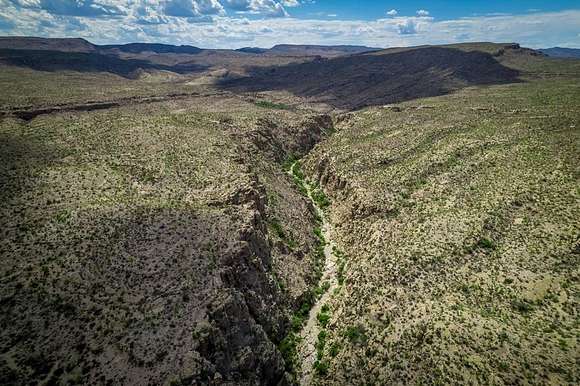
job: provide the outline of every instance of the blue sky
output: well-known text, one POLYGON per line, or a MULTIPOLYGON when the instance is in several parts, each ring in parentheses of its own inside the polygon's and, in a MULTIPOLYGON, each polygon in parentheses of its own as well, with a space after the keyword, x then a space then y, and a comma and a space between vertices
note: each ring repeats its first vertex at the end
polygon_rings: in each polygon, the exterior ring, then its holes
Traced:
POLYGON ((560 0, 548 1, 526 0, 503 1, 497 0, 478 1, 456 0, 451 1, 311 0, 0 0, 0 34, 54 37, 82 37, 96 43, 158 42, 176 44, 189 44, 207 48, 236 48, 244 46, 268 47, 280 43, 309 44, 356 44, 380 47, 405 46, 477 41, 514 42, 533 48, 557 46, 580 48, 580 1, 560 0))
POLYGON ((315 16, 335 15, 342 19, 351 19, 372 20, 383 16, 386 10, 396 9, 399 15, 414 15, 416 11, 421 9, 426 10, 434 17, 442 20, 446 20, 469 16, 503 14, 521 14, 536 11, 551 12, 572 9, 580 9, 580 1, 568 0, 559 1, 519 0, 507 0, 468 1, 464 0, 430 1, 397 1, 363 0, 356 1, 348 0, 318 0, 314 2, 304 2, 303 6, 291 10, 292 16, 303 18, 315 16))

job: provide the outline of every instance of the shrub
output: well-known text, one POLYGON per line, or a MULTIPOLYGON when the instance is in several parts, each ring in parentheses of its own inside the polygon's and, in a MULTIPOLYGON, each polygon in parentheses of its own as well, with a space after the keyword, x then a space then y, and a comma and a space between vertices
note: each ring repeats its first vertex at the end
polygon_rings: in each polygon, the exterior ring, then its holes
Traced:
POLYGON ((321 376, 325 376, 328 374, 329 364, 327 361, 319 361, 317 360, 314 364, 314 368, 317 375, 321 376))
POLYGON ((350 326, 346 329, 345 334, 346 338, 352 343, 356 343, 358 344, 365 343, 368 339, 366 335, 365 330, 363 326, 359 324, 360 325, 354 326, 350 326))
POLYGON ((323 310, 317 314, 317 319, 320 325, 324 328, 328 325, 330 319, 330 315, 327 310, 326 312, 323 310))
POLYGON ((268 101, 256 101, 255 104, 256 106, 264 108, 274 109, 287 110, 291 110, 291 106, 281 103, 276 103, 268 101))
POLYGON ((489 250, 495 249, 495 243, 491 240, 486 238, 482 238, 478 241, 477 246, 484 249, 491 249, 489 250))

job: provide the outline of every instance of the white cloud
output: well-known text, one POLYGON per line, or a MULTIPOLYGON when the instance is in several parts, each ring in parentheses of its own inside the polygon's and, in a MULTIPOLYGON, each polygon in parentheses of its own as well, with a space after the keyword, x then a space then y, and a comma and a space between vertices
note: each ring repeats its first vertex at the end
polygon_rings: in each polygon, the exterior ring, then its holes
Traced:
POLYGON ((390 10, 386 13, 388 16, 392 16, 393 17, 398 15, 398 11, 396 9, 392 9, 390 10))
POLYGON ((281 3, 274 0, 221 0, 225 7, 241 13, 259 14, 271 17, 287 17, 288 15, 284 7, 283 3, 288 3, 292 6, 296 6, 300 4, 296 1, 284 1, 281 3))
POLYGON ((204 15, 222 15, 226 13, 222 5, 216 0, 169 0, 165 2, 164 11, 167 16, 184 17, 198 17, 204 15))
POLYGON ((416 11, 417 16, 418 16, 422 17, 429 16, 429 12, 427 10, 421 9, 416 11))
POLYGON ((282 0, 281 3, 283 6, 288 7, 296 7, 300 5, 300 2, 297 0, 282 0))
POLYGON ((412 19, 406 19, 401 21, 402 22, 397 25, 399 33, 399 34, 404 35, 410 35, 418 33, 417 28, 417 23, 412 19))

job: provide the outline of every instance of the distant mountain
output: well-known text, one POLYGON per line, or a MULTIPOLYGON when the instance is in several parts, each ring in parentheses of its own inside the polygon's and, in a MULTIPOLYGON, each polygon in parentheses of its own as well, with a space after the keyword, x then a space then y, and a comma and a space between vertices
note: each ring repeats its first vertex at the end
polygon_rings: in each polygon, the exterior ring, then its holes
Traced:
POLYGON ((115 49, 123 52, 132 53, 153 52, 162 54, 163 53, 193 54, 197 54, 204 50, 197 47, 187 45, 183 45, 177 46, 173 45, 150 43, 129 43, 131 44, 113 45, 102 45, 97 47, 102 50, 106 50, 115 49))
POLYGON ((241 48, 235 50, 239 52, 240 52, 256 54, 262 54, 269 51, 270 50, 262 48, 256 47, 245 47, 241 48))
POLYGON ((186 45, 179 45, 181 46, 153 43, 134 43, 114 45, 95 45, 82 38, 49 38, 27 37, 0 37, 0 49, 39 50, 44 50, 64 52, 83 52, 87 53, 101 51, 117 50, 122 52, 135 54, 145 52, 191 54, 197 54, 204 50, 197 47, 186 45))
POLYGON ((299 55, 317 56, 315 55, 324 56, 335 56, 355 54, 372 51, 377 51, 382 49, 380 48, 376 48, 363 46, 349 45, 337 45, 333 46, 315 45, 302 45, 280 44, 272 47, 267 53, 274 54, 299 55))
POLYGON ((399 48, 376 51, 355 55, 344 55, 285 65, 253 69, 251 76, 225 81, 222 86, 235 91, 254 92, 277 90, 288 91, 293 94, 332 105, 337 108, 350 110, 367 106, 389 104, 411 99, 441 95, 469 85, 493 84, 515 82, 519 74, 517 70, 502 65, 497 59, 502 56, 513 55, 526 58, 534 53, 515 44, 472 43, 460 45, 399 48))
POLYGON ((564 58, 580 58, 580 49, 568 48, 556 47, 551 48, 541 49, 540 50, 541 52, 551 57, 564 58))
POLYGON ((28 37, 11 37, 0 37, 0 49, 38 50, 44 50, 66 52, 94 52, 97 50, 97 46, 81 38, 50 38, 28 37))
MULTIPOLYGON (((204 51, 211 51, 188 45, 174 45, 154 43, 139 43, 100 45, 93 44, 83 38, 50 38, 28 37, 0 37, 0 49, 43 50, 66 52, 98 52, 109 53, 113 51, 119 51, 125 53, 138 54, 146 52, 153 52, 159 54, 166 54, 170 53, 196 55, 204 51)), ((280 44, 268 49, 256 47, 246 47, 235 50, 219 50, 223 52, 238 52, 256 54, 264 54, 282 56, 313 56, 332 57, 381 50, 373 47, 346 45, 327 46, 319 45, 300 45, 280 44)))
POLYGON ((323 46, 325 45, 302 45, 280 44, 268 49, 256 47, 245 47, 235 50, 239 52, 258 54, 284 55, 301 56, 314 56, 331 57, 361 53, 381 50, 381 48, 376 48, 363 46, 347 45, 323 46))
POLYGON ((145 60, 132 58, 124 59, 114 55, 107 55, 100 52, 67 52, 44 49, 31 50, 21 49, 6 49, 0 48, 0 64, 30 68, 39 71, 55 72, 60 71, 95 72, 107 72, 130 78, 136 78, 139 74, 139 70, 163 70, 178 73, 187 73, 198 72, 207 69, 207 66, 195 63, 179 63, 172 65, 166 65, 145 60))

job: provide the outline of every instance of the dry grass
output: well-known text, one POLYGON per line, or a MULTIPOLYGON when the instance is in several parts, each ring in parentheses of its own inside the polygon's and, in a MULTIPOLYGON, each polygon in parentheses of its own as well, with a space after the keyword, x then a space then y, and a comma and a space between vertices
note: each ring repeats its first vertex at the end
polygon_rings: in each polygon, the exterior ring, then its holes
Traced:
MULTIPOLYGON (((455 384, 574 383, 577 377, 578 243, 580 209, 578 205, 580 92, 578 77, 562 76, 545 80, 530 76, 528 83, 468 88, 454 94, 399 104, 396 108, 370 108, 344 117, 337 134, 310 153, 305 164, 306 173, 318 176, 332 200, 331 213, 339 243, 349 257, 343 290, 334 297, 326 347, 342 347, 331 361, 327 376, 318 379, 321 384, 353 383, 358 384, 455 384), (356 327, 364 330, 365 341, 348 340, 348 330, 356 327)), ((567 68, 550 61, 541 65, 555 73, 574 73, 576 64, 567 68)))

